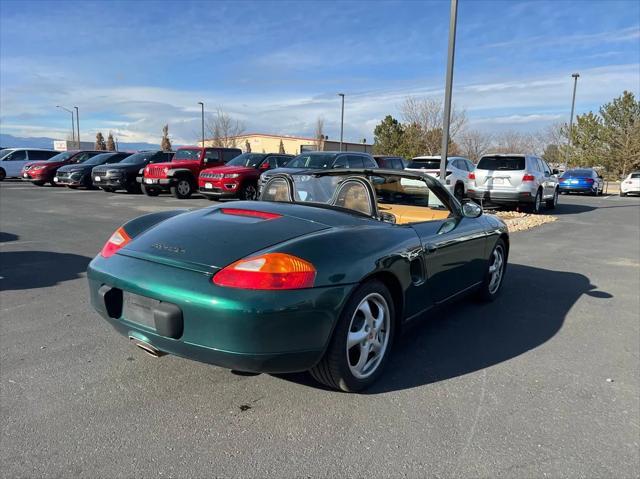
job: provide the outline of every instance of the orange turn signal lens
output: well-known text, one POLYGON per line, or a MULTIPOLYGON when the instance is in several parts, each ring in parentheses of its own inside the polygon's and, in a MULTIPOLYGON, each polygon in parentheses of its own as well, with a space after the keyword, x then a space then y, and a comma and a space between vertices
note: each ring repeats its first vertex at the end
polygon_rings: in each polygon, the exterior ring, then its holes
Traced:
POLYGON ((105 244, 100 253, 103 257, 107 258, 111 256, 131 241, 131 239, 122 226, 116 230, 105 244))
POLYGON ((213 283, 219 286, 235 288, 261 290, 279 290, 309 288, 313 286, 316 274, 316 270, 312 264, 302 259, 292 255, 281 253, 270 253, 249 258, 237 261, 226 267, 214 275, 213 283))

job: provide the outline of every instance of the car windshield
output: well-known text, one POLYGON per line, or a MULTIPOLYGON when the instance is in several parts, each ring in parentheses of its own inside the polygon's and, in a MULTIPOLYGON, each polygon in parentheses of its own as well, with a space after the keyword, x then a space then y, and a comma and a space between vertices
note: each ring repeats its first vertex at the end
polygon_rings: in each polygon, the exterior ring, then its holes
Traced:
POLYGON ((321 169, 331 168, 334 160, 337 155, 335 154, 311 153, 306 153, 297 156, 287 163, 286 168, 298 168, 321 169))
POLYGON ((149 152, 141 152, 133 154, 127 157, 119 163, 124 164, 134 164, 143 163, 151 158, 157 154, 154 150, 149 152))
POLYGON ((76 152, 64 152, 56 155, 52 157, 45 161, 51 162, 55 162, 64 161, 70 158, 76 154, 78 153, 76 152))
POLYGON ((503 170, 510 171, 525 170, 525 157, 521 156, 484 156, 479 162, 476 168, 480 170, 503 170))
POLYGON ((436 169, 440 169, 441 161, 438 157, 438 159, 414 159, 409 162, 407 168, 414 169, 430 169, 428 170, 436 169))
POLYGON ((8 149, 3 149, 1 150, 0 151, 0 159, 3 158, 12 152, 14 150, 8 149))
POLYGON ((199 160, 202 150, 198 149, 180 149, 174 154, 173 160, 199 160))
POLYGON ((107 161, 110 157, 114 155, 116 153, 103 153, 92 157, 82 162, 83 165, 98 165, 102 164, 107 161))
POLYGON ((257 168, 266 155, 264 154, 248 153, 244 153, 234 158, 225 164, 228 166, 241 166, 248 167, 257 168))
POLYGON ((575 169, 577 170, 572 170, 564 172, 561 177, 564 178, 592 177, 592 170, 584 169, 575 169))
MULTIPOLYGON (((370 216, 374 215, 376 209, 382 214, 392 215, 396 223, 418 222, 449 217, 450 210, 438 196, 434 193, 423 179, 388 174, 362 176, 349 174, 292 174, 293 186, 292 196, 295 202, 333 207, 351 210, 370 216)), ((287 187, 284 179, 277 177, 268 182, 261 200, 270 201, 288 201, 287 187)))

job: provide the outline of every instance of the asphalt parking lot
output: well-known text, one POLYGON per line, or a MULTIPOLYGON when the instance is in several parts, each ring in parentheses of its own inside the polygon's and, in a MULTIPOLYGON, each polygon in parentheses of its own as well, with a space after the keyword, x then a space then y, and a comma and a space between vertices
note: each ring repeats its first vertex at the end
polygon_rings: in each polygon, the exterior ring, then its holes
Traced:
POLYGON ((401 338, 383 378, 364 395, 351 395, 322 389, 305 375, 244 375, 174 357, 150 358, 118 335, 90 309, 84 270, 111 233, 125 221, 143 213, 178 207, 210 206, 206 199, 177 200, 167 196, 156 198, 98 191, 75 191, 7 181, 0 183, 0 325, 1 474, 5 477, 48 476, 120 477, 125 476, 343 477, 505 476, 510 477, 638 477, 640 473, 640 329, 640 198, 562 196, 556 213, 560 220, 530 231, 513 234, 510 264, 501 298, 488 306, 465 300, 430 318, 401 338))

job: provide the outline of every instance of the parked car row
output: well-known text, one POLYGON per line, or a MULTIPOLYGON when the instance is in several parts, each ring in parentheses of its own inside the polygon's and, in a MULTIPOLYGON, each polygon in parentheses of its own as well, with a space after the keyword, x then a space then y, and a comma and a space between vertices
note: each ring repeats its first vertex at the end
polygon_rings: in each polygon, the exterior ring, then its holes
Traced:
MULTIPOLYGON (((455 156, 447 158, 445 179, 440 178, 441 157, 437 156, 418 156, 406 163, 402 157, 354 152, 305 152, 297 156, 273 153, 243 153, 239 148, 207 147, 182 147, 173 152, 152 150, 137 152, 72 151, 59 153, 53 151, 32 149, 6 149, 0 157, 0 179, 9 176, 19 177, 41 187, 47 183, 72 187, 97 187, 109 192, 121 189, 131 193, 142 193, 154 197, 166 191, 180 199, 188 198, 196 191, 211 200, 236 198, 247 200, 256 199, 264 185, 276 173, 293 173, 305 170, 316 171, 341 168, 403 170, 425 173, 439 180, 460 201, 467 197, 482 205, 510 206, 538 213, 543 207, 556 208, 559 194, 580 193, 600 195, 604 188, 604 178, 593 168, 570 169, 561 174, 540 157, 517 154, 495 154, 483 156, 476 165, 466 158, 455 156), (15 168, 18 164, 23 165, 20 171, 15 168)), ((637 193, 640 178, 637 173, 632 173, 622 182, 620 195, 637 193)))

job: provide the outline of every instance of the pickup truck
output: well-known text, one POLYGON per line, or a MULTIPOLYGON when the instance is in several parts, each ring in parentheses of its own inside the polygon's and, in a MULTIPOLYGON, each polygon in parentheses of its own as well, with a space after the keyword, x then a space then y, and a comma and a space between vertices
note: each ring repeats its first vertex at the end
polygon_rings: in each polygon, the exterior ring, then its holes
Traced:
POLYGON ((236 148, 208 147, 195 147, 191 146, 178 148, 171 162, 148 164, 143 170, 143 175, 137 179, 141 184, 142 192, 149 196, 156 196, 164 191, 170 191, 172 195, 179 199, 187 199, 198 187, 198 178, 202 169, 221 166, 242 153, 240 149, 236 148))

